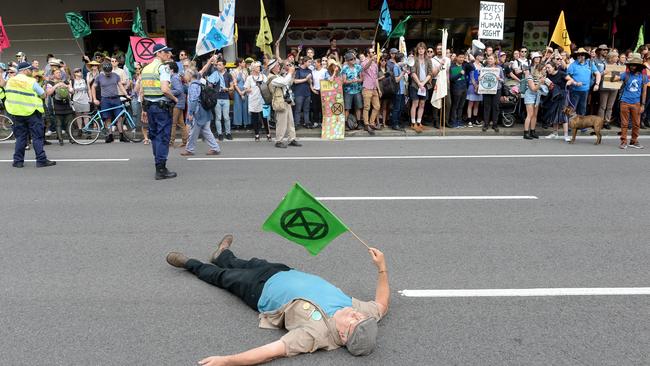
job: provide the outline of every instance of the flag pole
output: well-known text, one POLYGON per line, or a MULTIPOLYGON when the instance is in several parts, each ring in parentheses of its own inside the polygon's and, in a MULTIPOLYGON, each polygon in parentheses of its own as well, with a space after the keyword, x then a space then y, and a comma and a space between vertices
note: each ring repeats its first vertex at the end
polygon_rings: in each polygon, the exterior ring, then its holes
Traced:
POLYGON ((85 55, 85 54, 80 44, 79 43, 77 38, 74 38, 77 45, 81 53, 82 57, 85 55))
POLYGON ((360 242, 365 246, 366 246, 366 248, 370 250, 371 248, 358 236, 350 229, 348 227, 348 231, 360 242))

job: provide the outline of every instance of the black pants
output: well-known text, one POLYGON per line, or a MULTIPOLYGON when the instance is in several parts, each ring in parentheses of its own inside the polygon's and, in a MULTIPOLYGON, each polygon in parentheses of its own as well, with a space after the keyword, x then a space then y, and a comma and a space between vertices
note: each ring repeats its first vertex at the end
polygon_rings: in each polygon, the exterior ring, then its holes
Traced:
POLYGON ((322 124, 322 105, 320 92, 319 90, 316 94, 312 93, 311 100, 311 109, 312 117, 311 121, 315 123, 322 124))
POLYGON ((264 127, 265 125, 267 133, 269 136, 270 134, 270 130, 268 125, 268 121, 266 121, 263 117, 263 113, 261 112, 250 112, 250 114, 251 120, 255 135, 259 135, 260 133, 260 128, 264 127))
POLYGON ((467 92, 466 88, 463 90, 452 90, 452 101, 451 114, 450 121, 453 127, 457 126, 462 124, 463 118, 463 113, 467 92))
POLYGON ((185 268, 193 273, 200 279, 206 282, 228 291, 241 299, 250 307, 256 311, 259 311, 257 305, 263 289, 265 282, 274 275, 279 272, 291 270, 287 265, 276 263, 270 263, 263 259, 253 258, 249 260, 238 259, 231 251, 226 249, 219 256, 212 264, 203 263, 195 259, 190 259, 186 264, 185 268))
POLYGON ((488 94, 483 94, 483 110, 484 126, 487 127, 489 122, 493 122, 492 127, 497 127, 498 121, 499 107, 499 103, 501 94, 499 89, 496 94, 492 95, 488 94))

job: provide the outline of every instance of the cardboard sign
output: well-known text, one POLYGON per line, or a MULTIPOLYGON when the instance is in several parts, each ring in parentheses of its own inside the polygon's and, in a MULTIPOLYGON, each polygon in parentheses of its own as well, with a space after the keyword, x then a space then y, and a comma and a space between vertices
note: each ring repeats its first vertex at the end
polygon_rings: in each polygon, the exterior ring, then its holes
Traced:
POLYGON ((501 69, 497 67, 491 68, 487 67, 483 67, 480 72, 478 94, 491 94, 493 95, 497 93, 499 83, 498 80, 500 73, 501 69))
POLYGON ((479 31, 478 36, 479 39, 486 39, 503 40, 504 29, 505 3, 481 1, 480 6, 479 31))
POLYGON ((339 140, 344 139, 345 131, 345 123, 344 102, 342 86, 343 85, 342 78, 337 78, 331 81, 321 80, 320 84, 321 88, 321 97, 323 117, 321 138, 327 140, 339 140))
POLYGON ((626 65, 613 65, 607 64, 604 72, 602 89, 613 90, 619 90, 622 84, 622 81, 612 81, 614 77, 618 76, 626 70, 626 65))

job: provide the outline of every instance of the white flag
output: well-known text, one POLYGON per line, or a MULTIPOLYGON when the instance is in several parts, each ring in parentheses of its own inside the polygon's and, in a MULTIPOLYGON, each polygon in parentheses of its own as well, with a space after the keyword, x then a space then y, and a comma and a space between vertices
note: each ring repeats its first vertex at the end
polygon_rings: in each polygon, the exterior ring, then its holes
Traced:
POLYGON ((207 14, 202 14, 197 40, 196 49, 196 55, 199 56, 220 48, 224 47, 215 37, 215 33, 219 35, 223 35, 227 40, 226 46, 234 44, 235 16, 235 0, 224 0, 224 9, 219 16, 215 16, 207 14), (210 33, 214 27, 219 32, 216 32, 210 33))
POLYGON ((447 71, 448 73, 447 67, 448 65, 446 52, 447 48, 447 44, 448 34, 447 29, 442 29, 442 63, 440 66, 440 71, 437 76, 436 81, 435 87, 433 92, 431 102, 434 107, 438 109, 441 109, 444 98, 447 96, 448 82, 447 75, 448 77, 447 71))

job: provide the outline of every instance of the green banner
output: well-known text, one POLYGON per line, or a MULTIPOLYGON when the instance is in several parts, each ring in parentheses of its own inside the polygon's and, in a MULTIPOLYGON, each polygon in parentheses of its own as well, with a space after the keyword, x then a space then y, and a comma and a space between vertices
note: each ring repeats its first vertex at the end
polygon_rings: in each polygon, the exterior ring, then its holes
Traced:
POLYGON ((391 33, 390 32, 389 38, 398 38, 405 35, 406 33, 406 25, 407 21, 412 17, 409 15, 396 26, 391 33))
POLYGON ((135 13, 132 25, 132 32, 136 35, 140 37, 148 37, 147 33, 144 30, 140 13, 139 7, 136 7, 136 13, 135 13))
POLYGON ((263 230, 273 232, 306 248, 311 255, 316 255, 334 239, 348 230, 346 225, 326 207, 302 187, 298 182, 293 187, 286 195, 279 205, 262 226, 263 230))
POLYGON ((66 20, 70 28, 74 38, 81 38, 87 36, 91 34, 91 30, 89 26, 80 14, 75 12, 69 12, 65 14, 66 20))

